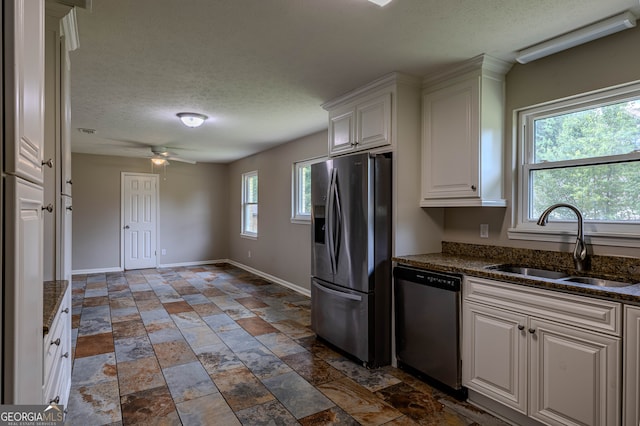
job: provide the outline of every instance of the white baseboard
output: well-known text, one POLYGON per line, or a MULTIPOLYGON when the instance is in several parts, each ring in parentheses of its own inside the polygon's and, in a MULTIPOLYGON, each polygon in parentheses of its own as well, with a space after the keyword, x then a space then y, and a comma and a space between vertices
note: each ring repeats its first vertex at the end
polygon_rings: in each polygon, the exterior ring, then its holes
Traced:
POLYGON ((226 259, 220 259, 216 260, 199 261, 189 262, 184 262, 165 264, 160 264, 156 267, 161 268, 184 267, 189 266, 207 265, 221 263, 231 263, 226 259))
POLYGON ((237 267, 245 270, 263 278, 267 280, 283 286, 295 291, 307 297, 311 297, 310 290, 301 287, 297 285, 274 276, 263 272, 248 266, 232 260, 227 259, 227 263, 231 264, 237 267))
POLYGON ((120 267, 111 267, 109 268, 102 268, 90 269, 72 270, 72 275, 97 274, 100 273, 118 272, 122 272, 124 270, 120 267))

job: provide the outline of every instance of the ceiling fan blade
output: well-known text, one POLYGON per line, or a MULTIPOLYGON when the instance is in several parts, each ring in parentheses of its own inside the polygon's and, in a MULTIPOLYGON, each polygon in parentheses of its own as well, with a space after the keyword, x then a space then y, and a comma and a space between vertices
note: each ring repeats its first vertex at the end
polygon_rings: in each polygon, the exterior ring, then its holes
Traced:
POLYGON ((191 164, 196 164, 196 161, 194 161, 177 157, 173 157, 170 156, 166 157, 168 160, 180 162, 191 164))

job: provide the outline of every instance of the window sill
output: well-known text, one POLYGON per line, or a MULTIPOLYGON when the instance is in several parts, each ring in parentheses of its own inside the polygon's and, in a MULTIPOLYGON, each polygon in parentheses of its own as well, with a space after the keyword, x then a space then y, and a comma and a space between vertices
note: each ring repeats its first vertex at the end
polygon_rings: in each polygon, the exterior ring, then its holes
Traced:
POLYGON ((257 234, 249 234, 241 233, 240 236, 242 238, 253 240, 257 240, 258 238, 257 234))
MULTIPOLYGON (((555 229, 548 229, 542 230, 541 227, 532 228, 524 227, 508 228, 508 238, 512 240, 524 240, 563 243, 575 243, 578 230, 570 231, 555 229)), ((621 247, 638 247, 640 244, 640 235, 635 233, 597 232, 590 232, 585 229, 585 242, 591 245, 595 245, 621 247)))
POLYGON ((291 223, 296 224, 310 225, 311 224, 311 220, 310 218, 294 217, 292 218, 291 219, 291 223))

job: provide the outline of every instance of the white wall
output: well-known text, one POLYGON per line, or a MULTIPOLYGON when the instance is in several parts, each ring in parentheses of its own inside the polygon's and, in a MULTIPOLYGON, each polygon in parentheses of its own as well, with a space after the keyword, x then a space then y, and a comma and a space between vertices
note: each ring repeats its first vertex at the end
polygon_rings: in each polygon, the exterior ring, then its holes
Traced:
POLYGON ((291 213, 292 167, 294 162, 327 155, 327 131, 322 131, 240 160, 229 165, 229 252, 230 259, 305 289, 310 289, 311 233, 310 224, 296 224, 291 222, 291 213), (241 237, 241 174, 254 170, 258 171, 259 204, 258 221, 258 238, 254 240, 241 237))
MULTIPOLYGON (((164 171, 156 167, 154 172, 159 174, 159 198, 160 248, 166 248, 168 255, 158 257, 159 264, 169 264, 224 259, 228 257, 228 186, 227 166, 218 164, 200 164, 192 165, 173 161, 164 171)), ((80 154, 72 154, 73 201, 73 262, 72 267, 74 271, 119 268, 120 264, 121 210, 121 172, 152 173, 150 161, 146 159, 80 154)))

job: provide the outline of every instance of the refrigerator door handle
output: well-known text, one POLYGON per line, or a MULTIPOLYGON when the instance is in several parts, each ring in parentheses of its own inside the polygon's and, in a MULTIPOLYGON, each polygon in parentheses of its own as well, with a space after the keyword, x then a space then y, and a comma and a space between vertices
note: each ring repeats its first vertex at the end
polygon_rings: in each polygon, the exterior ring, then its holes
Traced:
POLYGON ((329 184, 327 190, 327 205, 326 222, 325 233, 327 244, 327 249, 329 256, 332 275, 336 273, 336 266, 334 244, 333 238, 334 234, 333 228, 334 226, 334 218, 333 214, 334 204, 334 191, 335 169, 331 169, 329 184))
POLYGON ((354 295, 349 293, 346 293, 331 289, 318 284, 315 284, 317 289, 318 289, 324 292, 341 298, 346 299, 357 301, 362 301, 362 296, 358 295, 354 295))
POLYGON ((333 256, 337 273, 337 269, 340 245, 342 226, 342 212, 340 200, 340 193, 338 185, 337 176, 337 169, 335 175, 333 184, 334 192, 334 199, 333 203, 335 207, 332 212, 332 214, 335 214, 335 220, 332 220, 334 234, 332 238, 333 242, 333 256))

